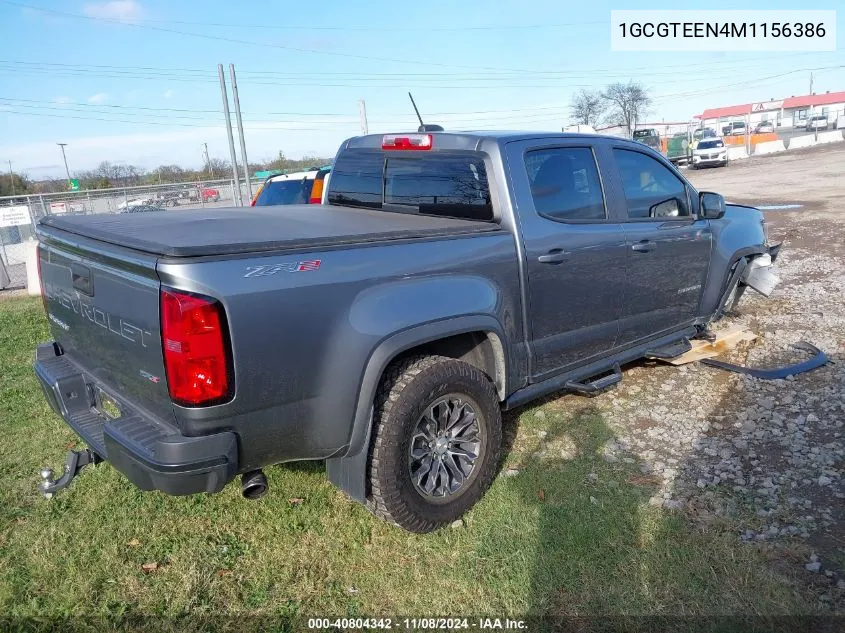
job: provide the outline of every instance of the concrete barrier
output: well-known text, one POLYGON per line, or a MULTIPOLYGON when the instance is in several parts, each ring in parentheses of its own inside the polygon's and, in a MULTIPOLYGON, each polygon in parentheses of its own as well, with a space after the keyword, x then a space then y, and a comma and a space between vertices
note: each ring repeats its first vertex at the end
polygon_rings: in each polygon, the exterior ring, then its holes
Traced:
POLYGON ((727 150, 727 156, 729 161, 732 160, 744 159, 749 157, 745 147, 729 147, 727 150))
POLYGON ((818 135, 818 143, 821 144, 823 143, 838 142, 845 140, 842 130, 835 130, 831 131, 820 132, 818 135))
POLYGON ((788 149, 797 149, 801 148, 810 147, 816 144, 815 135, 807 135, 803 136, 799 136, 790 138, 788 142, 788 149))
POLYGON ((766 154, 786 151, 786 148, 782 139, 775 141, 770 141, 757 144, 754 148, 754 154, 766 154))

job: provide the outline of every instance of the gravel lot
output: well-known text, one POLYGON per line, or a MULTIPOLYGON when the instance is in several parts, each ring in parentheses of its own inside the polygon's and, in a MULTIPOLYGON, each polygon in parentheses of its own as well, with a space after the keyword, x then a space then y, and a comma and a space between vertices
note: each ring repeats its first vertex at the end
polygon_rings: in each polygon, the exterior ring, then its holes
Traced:
MULTIPOLYGON (((737 161, 725 168, 686 172, 698 189, 723 192, 730 201, 756 205, 801 204, 797 210, 767 212, 771 239, 785 242, 777 263, 782 281, 769 300, 749 290, 740 302, 736 313, 716 324, 714 331, 741 324, 750 328, 759 338, 730 352, 731 361, 758 367, 775 367, 807 358, 807 354, 789 347, 802 339, 826 351, 833 362, 818 370, 783 380, 763 381, 696 364, 679 367, 649 362, 629 366, 620 387, 593 400, 611 423, 615 436, 604 448, 605 460, 638 462, 644 477, 652 477, 660 491, 649 501, 713 528, 734 531, 738 540, 769 552, 773 564, 805 583, 810 596, 837 612, 845 611, 845 484, 843 473, 845 422, 845 269, 845 213, 841 207, 845 192, 845 143, 796 153, 737 161)), ((584 404, 580 398, 567 397, 557 401, 557 407, 576 409, 584 404)))

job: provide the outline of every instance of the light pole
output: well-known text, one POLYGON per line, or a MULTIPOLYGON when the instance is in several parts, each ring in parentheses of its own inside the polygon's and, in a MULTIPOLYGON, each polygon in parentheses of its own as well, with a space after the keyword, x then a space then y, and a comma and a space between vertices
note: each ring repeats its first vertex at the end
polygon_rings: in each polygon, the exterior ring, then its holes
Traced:
POLYGON ((65 147, 68 143, 57 143, 58 146, 60 146, 62 152, 64 164, 66 169, 67 180, 70 181, 71 177, 69 171, 65 151, 65 147))
POLYGON ((9 172, 10 182, 11 192, 12 196, 15 196, 14 178, 12 170, 12 164, 11 160, 8 161, 9 165, 9 172))

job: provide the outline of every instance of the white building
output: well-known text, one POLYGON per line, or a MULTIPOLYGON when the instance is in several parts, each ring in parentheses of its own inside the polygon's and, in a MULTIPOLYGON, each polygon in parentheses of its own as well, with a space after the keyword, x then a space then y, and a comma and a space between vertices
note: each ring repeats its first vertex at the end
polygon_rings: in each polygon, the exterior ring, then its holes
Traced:
POLYGON ((761 121, 772 121, 776 128, 802 127, 810 115, 826 114, 832 126, 839 116, 845 116, 845 91, 832 93, 814 94, 775 100, 709 109, 694 118, 701 120, 703 126, 720 131, 722 126, 732 121, 746 121, 752 128, 761 121))

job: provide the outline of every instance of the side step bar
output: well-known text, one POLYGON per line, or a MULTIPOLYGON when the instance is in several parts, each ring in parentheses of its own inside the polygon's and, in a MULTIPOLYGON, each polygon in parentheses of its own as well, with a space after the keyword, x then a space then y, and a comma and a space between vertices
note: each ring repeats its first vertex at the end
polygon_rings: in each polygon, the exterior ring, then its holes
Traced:
POLYGON ((682 340, 660 347, 647 350, 644 354, 644 358, 665 360, 675 358, 691 350, 692 346, 688 338, 683 338, 682 340))
POLYGON ((598 379, 587 382, 581 382, 569 381, 564 384, 565 389, 584 395, 593 396, 606 389, 620 382, 623 377, 620 366, 618 363, 613 366, 611 374, 598 379))

